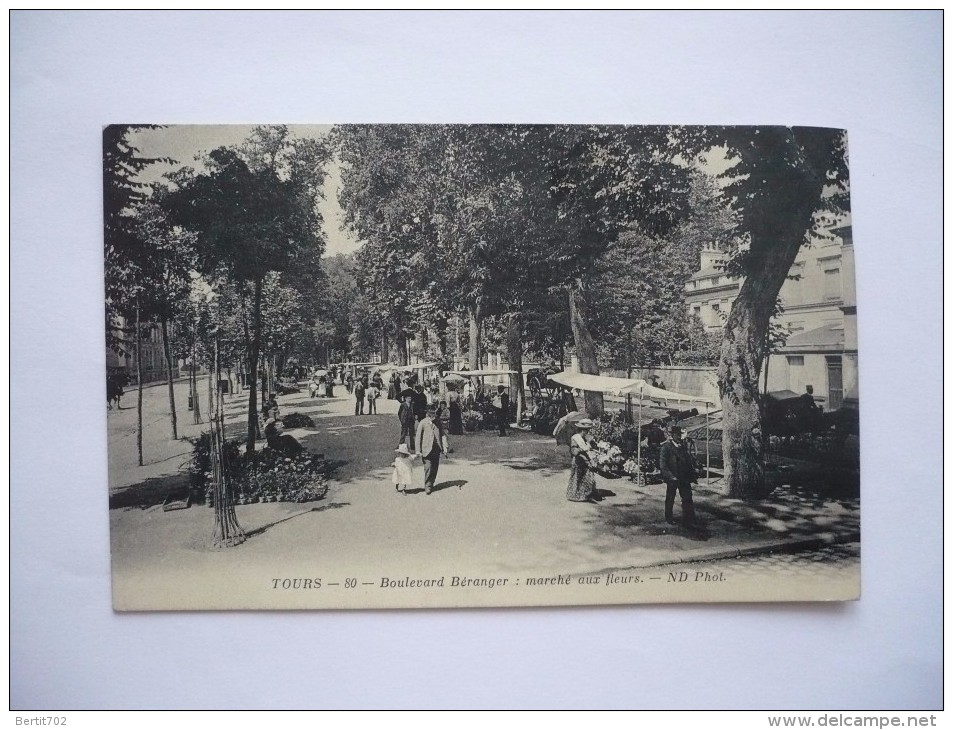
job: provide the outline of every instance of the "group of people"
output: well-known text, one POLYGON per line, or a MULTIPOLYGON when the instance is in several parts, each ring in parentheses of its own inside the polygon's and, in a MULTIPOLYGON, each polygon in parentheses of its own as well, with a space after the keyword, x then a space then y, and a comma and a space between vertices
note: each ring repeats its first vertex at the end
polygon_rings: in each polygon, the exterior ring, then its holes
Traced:
POLYGON ((370 377, 366 371, 353 378, 349 373, 345 385, 355 398, 355 415, 365 415, 365 400, 367 405, 367 414, 377 414, 377 401, 381 396, 384 385, 380 372, 376 372, 370 377))
MULTIPOLYGON (((680 427, 674 424, 669 430, 668 437, 660 448, 660 467, 661 475, 666 484, 666 493, 664 505, 666 523, 679 524, 673 515, 676 492, 681 498, 681 525, 694 532, 699 529, 694 507, 692 485, 697 483, 699 474, 680 427)), ((589 436, 593 423, 590 419, 582 419, 575 424, 577 431, 570 439, 572 465, 566 499, 573 501, 598 502, 600 498, 592 468, 592 451, 595 445, 589 436)))
MULTIPOLYGON (((453 432, 449 406, 428 402, 422 386, 418 385, 414 390, 404 393, 404 398, 398 410, 398 417, 401 427, 400 440, 396 450, 397 455, 393 464, 393 481, 397 490, 406 493, 413 480, 413 467, 415 458, 423 462, 425 494, 430 495, 433 490, 439 468, 441 454, 450 451, 447 430, 453 432)), ((462 433, 462 422, 459 433, 462 433)))

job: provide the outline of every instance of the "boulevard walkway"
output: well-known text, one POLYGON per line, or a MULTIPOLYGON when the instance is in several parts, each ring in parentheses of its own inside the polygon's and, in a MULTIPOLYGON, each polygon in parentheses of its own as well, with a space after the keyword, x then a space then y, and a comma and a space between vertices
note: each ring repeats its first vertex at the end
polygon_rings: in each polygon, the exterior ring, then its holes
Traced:
MULTIPOLYGON (((306 393, 279 397, 282 414, 305 413, 315 419, 316 429, 294 432, 308 449, 339 464, 327 498, 316 503, 238 505, 238 520, 250 537, 243 545, 221 551, 208 550, 205 543, 212 526, 212 511, 201 505, 165 513, 160 506, 165 491, 177 481, 189 444, 159 439, 149 445, 157 459, 143 468, 134 467, 135 436, 129 444, 127 413, 110 415, 111 469, 116 478, 111 488, 111 532, 114 576, 122 576, 123 596, 157 600, 174 585, 190 596, 189 585, 232 591, 229 607, 235 607, 235 584, 261 583, 265 576, 320 575, 329 580, 379 581, 381 576, 446 574, 449 564, 458 576, 524 575, 529 576, 584 575, 697 561, 775 549, 782 546, 828 544, 858 539, 859 506, 856 500, 832 500, 784 486, 764 502, 749 504, 723 497, 717 484, 696 489, 696 508, 707 530, 700 536, 666 524, 663 518, 664 485, 637 486, 629 480, 597 478, 605 500, 598 504, 567 502, 565 496, 569 470, 568 449, 554 447, 554 440, 518 430, 503 438, 490 431, 453 438, 454 453, 442 461, 434 494, 424 495, 421 476, 417 488, 405 496, 396 492, 390 480, 390 465, 399 434, 395 401, 380 400, 378 416, 353 416, 353 399, 340 387, 333 399, 309 399, 306 393), (363 566, 363 575, 354 574, 354 566, 363 566)), ((243 431, 245 396, 229 399, 227 426, 237 434, 243 431)), ((149 414, 150 432, 162 433, 162 417, 156 411, 149 414)), ((153 409, 163 409, 163 398, 151 398, 153 409)))

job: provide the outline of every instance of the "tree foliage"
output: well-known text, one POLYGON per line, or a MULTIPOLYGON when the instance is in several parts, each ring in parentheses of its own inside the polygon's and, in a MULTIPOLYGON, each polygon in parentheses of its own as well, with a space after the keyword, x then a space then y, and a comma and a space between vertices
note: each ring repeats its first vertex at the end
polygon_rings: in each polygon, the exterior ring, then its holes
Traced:
POLYGON ((246 285, 251 289, 249 350, 248 356, 250 380, 247 448, 253 451, 257 428, 257 366, 262 350, 263 323, 262 319, 265 279, 272 272, 288 272, 310 267, 320 258, 324 245, 321 216, 317 207, 329 155, 327 146, 319 140, 293 138, 285 126, 257 127, 242 146, 217 148, 208 154, 202 170, 184 169, 173 179, 177 187, 163 200, 172 220, 196 235, 196 263, 199 271, 211 279, 225 276, 236 286, 244 306, 243 290, 246 285))

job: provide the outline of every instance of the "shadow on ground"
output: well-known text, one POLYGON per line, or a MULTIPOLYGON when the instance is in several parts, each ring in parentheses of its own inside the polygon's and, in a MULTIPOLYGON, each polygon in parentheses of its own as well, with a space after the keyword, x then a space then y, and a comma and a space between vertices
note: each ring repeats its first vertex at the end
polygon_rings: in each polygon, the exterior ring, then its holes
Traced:
POLYGON ((321 512, 348 506, 351 503, 343 502, 336 502, 319 506, 304 510, 246 532, 248 538, 260 535, 264 533, 271 528, 301 516, 317 512, 321 512))
POLYGON ((189 493, 189 483, 188 476, 184 474, 175 474, 166 476, 146 479, 142 482, 118 489, 109 496, 109 509, 136 508, 145 509, 158 505, 162 505, 170 495, 174 498, 186 498, 189 493))

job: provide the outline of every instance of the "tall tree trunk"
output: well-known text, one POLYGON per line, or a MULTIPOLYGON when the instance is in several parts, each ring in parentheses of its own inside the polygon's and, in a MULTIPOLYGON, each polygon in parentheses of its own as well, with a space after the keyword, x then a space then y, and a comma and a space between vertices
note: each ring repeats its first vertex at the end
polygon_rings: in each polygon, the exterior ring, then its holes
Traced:
POLYGON ((263 413, 268 400, 267 384, 268 378, 266 358, 265 354, 261 353, 259 357, 260 363, 258 367, 258 374, 260 378, 261 392, 260 406, 263 413))
POLYGON ((142 358, 142 347, 140 309, 137 298, 136 315, 136 357, 137 379, 137 439, 138 465, 143 467, 143 420, 142 416, 143 410, 143 381, 142 358))
POLYGON ((193 341, 192 351, 190 380, 191 384, 193 407, 193 424, 200 424, 202 420, 200 409, 197 387, 198 383, 196 369, 197 363, 195 343, 193 341))
POLYGON ((168 386, 170 409, 171 422, 173 439, 178 440, 177 429, 177 420, 174 393, 173 366, 172 362, 171 347, 168 334, 168 324, 166 318, 161 318, 161 328, 163 339, 163 346, 168 373, 168 386))
MULTIPOLYGON (((230 547, 245 542, 246 536, 237 520, 230 476, 230 465, 227 461, 224 446, 223 395, 216 387, 214 414, 210 414, 210 450, 213 478, 213 505, 215 518, 211 541, 212 546, 216 548, 230 547)), ((219 362, 218 341, 215 345, 213 368, 215 384, 219 379, 219 362)))
POLYGON ((525 401, 524 382, 522 366, 522 328, 520 312, 514 312, 509 314, 507 321, 506 342, 509 369, 516 372, 517 396, 517 404, 516 418, 518 425, 526 406, 525 401))
POLYGON ((407 339, 403 324, 403 317, 399 317, 396 322, 396 342, 398 350, 398 355, 399 365, 403 366, 407 366, 409 362, 407 339))
POLYGON ((469 366, 470 370, 480 370, 482 361, 482 308, 479 302, 468 307, 469 327, 469 366))
POLYGON ((718 373, 719 388, 723 412, 723 443, 726 481, 729 497, 755 499, 765 496, 761 410, 759 379, 766 349, 767 333, 777 297, 803 240, 805 229, 794 230, 790 226, 763 255, 758 274, 746 277, 725 324, 718 373))
POLYGON ((442 326, 437 326, 435 330, 438 352, 438 357, 441 363, 445 363, 448 358, 448 336, 446 322, 443 322, 442 326))
POLYGON ((262 280, 258 279, 254 283, 253 328, 249 357, 249 392, 248 415, 246 443, 246 453, 252 453, 255 449, 255 443, 258 432, 258 421, 257 380, 260 355, 262 280))
POLYGON ((381 329, 381 362, 385 363, 389 362, 389 344, 387 327, 385 323, 381 329))
MULTIPOLYGON (((595 346, 587 325, 587 307, 584 295, 584 287, 581 280, 577 280, 569 289, 570 320, 579 364, 579 372, 583 374, 599 375, 600 373, 595 346)), ((592 391, 585 391, 586 411, 590 418, 597 418, 603 414, 604 410, 603 393, 592 391)))
MULTIPOLYGON (((455 360, 460 361, 462 351, 461 338, 460 318, 458 314, 454 314, 454 327, 455 347, 454 356, 455 360)), ((455 367, 459 367, 459 362, 455 362, 455 367)))

